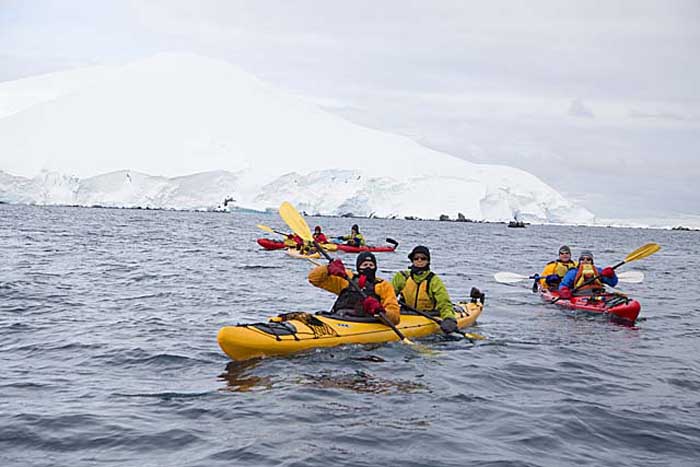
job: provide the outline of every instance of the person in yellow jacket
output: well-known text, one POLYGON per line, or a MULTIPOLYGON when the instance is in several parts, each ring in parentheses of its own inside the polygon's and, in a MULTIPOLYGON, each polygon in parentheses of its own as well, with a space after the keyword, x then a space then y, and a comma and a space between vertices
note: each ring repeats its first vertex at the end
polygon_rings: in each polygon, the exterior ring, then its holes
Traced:
POLYGON ((394 324, 398 324, 400 320, 400 309, 392 285, 388 282, 376 277, 377 263, 376 257, 370 252, 362 252, 357 257, 356 264, 357 274, 347 270, 341 260, 336 258, 327 265, 320 265, 309 272, 308 280, 313 285, 339 295, 330 312, 342 316, 362 317, 375 316, 381 311, 394 324), (349 283, 354 282, 354 286, 349 283))
POLYGON ((408 256, 412 263, 408 270, 400 271, 393 276, 392 283, 395 293, 401 296, 403 302, 410 307, 427 312, 438 311, 442 320, 439 327, 447 334, 457 331, 457 322, 451 299, 443 282, 434 272, 430 271, 430 252, 427 247, 420 245, 414 248, 408 256))
POLYGON ((539 282, 542 289, 548 289, 557 290, 562 280, 569 270, 578 268, 578 264, 571 259, 571 251, 570 247, 566 245, 562 245, 559 249, 559 258, 548 263, 544 268, 540 276, 539 282))

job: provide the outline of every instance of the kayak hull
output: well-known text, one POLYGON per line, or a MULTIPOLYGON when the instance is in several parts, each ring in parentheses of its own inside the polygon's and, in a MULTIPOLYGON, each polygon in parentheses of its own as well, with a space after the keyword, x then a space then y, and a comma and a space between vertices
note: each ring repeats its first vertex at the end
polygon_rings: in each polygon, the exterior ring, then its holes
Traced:
POLYGON ((396 248, 395 246, 361 246, 359 247, 350 245, 342 244, 337 244, 337 250, 341 251, 353 253, 357 253, 366 251, 373 252, 394 252, 396 248))
POLYGON ((306 255, 299 252, 298 250, 294 249, 286 249, 286 254, 291 257, 301 259, 317 259, 321 257, 321 254, 318 252, 306 255))
POLYGON ((276 250, 285 248, 286 246, 283 241, 269 239, 267 238, 259 238, 255 241, 263 248, 267 250, 276 250))
MULTIPOLYGON (((632 323, 636 321, 641 309, 641 304, 637 301, 629 298, 622 294, 605 292, 605 293, 588 296, 574 296, 571 300, 563 299, 557 300, 555 304, 559 307, 588 313, 596 315, 606 315, 610 318, 618 319, 632 323)), ((556 292, 541 290, 540 293, 543 301, 550 303, 559 296, 556 292)))
MULTIPOLYGON (((267 250, 276 250, 283 249, 289 247, 283 241, 266 238, 258 238, 256 241, 261 247, 267 250)), ((330 243, 320 245, 327 251, 337 251, 337 245, 330 243)))
MULTIPOLYGON (((223 327, 218 332, 217 341, 224 353, 234 360, 239 361, 262 357, 288 355, 316 348, 353 344, 372 344, 389 342, 399 340, 397 334, 389 327, 376 321, 360 321, 344 319, 323 314, 302 313, 285 314, 270 319, 268 323, 257 323, 223 327), (287 333, 283 327, 295 330, 287 333)), ((403 314, 397 328, 408 338, 420 338, 440 332, 440 327, 436 322, 419 315, 403 314)), ((482 303, 459 303, 460 311, 456 312, 459 328, 473 325, 483 309, 482 303)))

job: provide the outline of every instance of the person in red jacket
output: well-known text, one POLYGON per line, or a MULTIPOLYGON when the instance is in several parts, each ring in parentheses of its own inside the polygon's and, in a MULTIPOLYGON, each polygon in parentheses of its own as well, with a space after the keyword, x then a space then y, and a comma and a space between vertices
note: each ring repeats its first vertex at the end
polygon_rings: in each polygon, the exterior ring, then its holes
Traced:
POLYGON ((313 237, 316 242, 320 244, 324 244, 329 242, 326 236, 322 233, 322 229, 318 224, 314 229, 313 237))

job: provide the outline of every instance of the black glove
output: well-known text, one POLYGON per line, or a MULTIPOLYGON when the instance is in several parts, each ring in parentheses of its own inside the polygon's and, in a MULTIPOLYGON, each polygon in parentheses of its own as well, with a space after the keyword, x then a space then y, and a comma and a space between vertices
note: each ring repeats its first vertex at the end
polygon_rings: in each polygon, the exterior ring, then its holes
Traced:
POLYGON ((453 318, 446 318, 441 321, 440 326, 441 330, 446 334, 454 333, 457 329, 457 321, 453 318))

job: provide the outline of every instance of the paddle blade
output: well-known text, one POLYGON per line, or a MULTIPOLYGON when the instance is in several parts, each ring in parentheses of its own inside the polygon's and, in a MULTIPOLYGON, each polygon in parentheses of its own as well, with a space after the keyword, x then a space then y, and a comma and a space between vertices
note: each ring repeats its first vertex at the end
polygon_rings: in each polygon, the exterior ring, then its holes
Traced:
POLYGON ((628 255, 624 260, 626 263, 637 260, 645 258, 655 253, 660 250, 660 246, 655 243, 650 243, 641 247, 628 255))
POLYGON ((625 283, 639 283, 643 282, 644 278, 644 273, 640 271, 636 271, 632 270, 633 271, 627 271, 617 274, 618 280, 625 283))
POLYGON ((279 213, 281 217, 290 228, 305 241, 312 242, 313 238, 309 227, 307 223, 301 215, 290 203, 285 201, 281 205, 279 209, 279 213))
POLYGON ((384 240, 388 243, 392 245, 394 249, 396 249, 399 243, 395 240, 391 238, 388 237, 384 240))
POLYGON ((494 279, 498 282, 507 284, 519 282, 528 279, 532 279, 533 277, 523 275, 510 272, 499 272, 494 274, 494 279))
POLYGON ((260 229, 270 233, 275 233, 275 231, 271 228, 268 226, 260 224, 257 224, 257 227, 260 228, 260 229))
POLYGON ((484 340, 487 338, 486 337, 480 334, 476 333, 463 333, 464 337, 471 340, 484 340))

